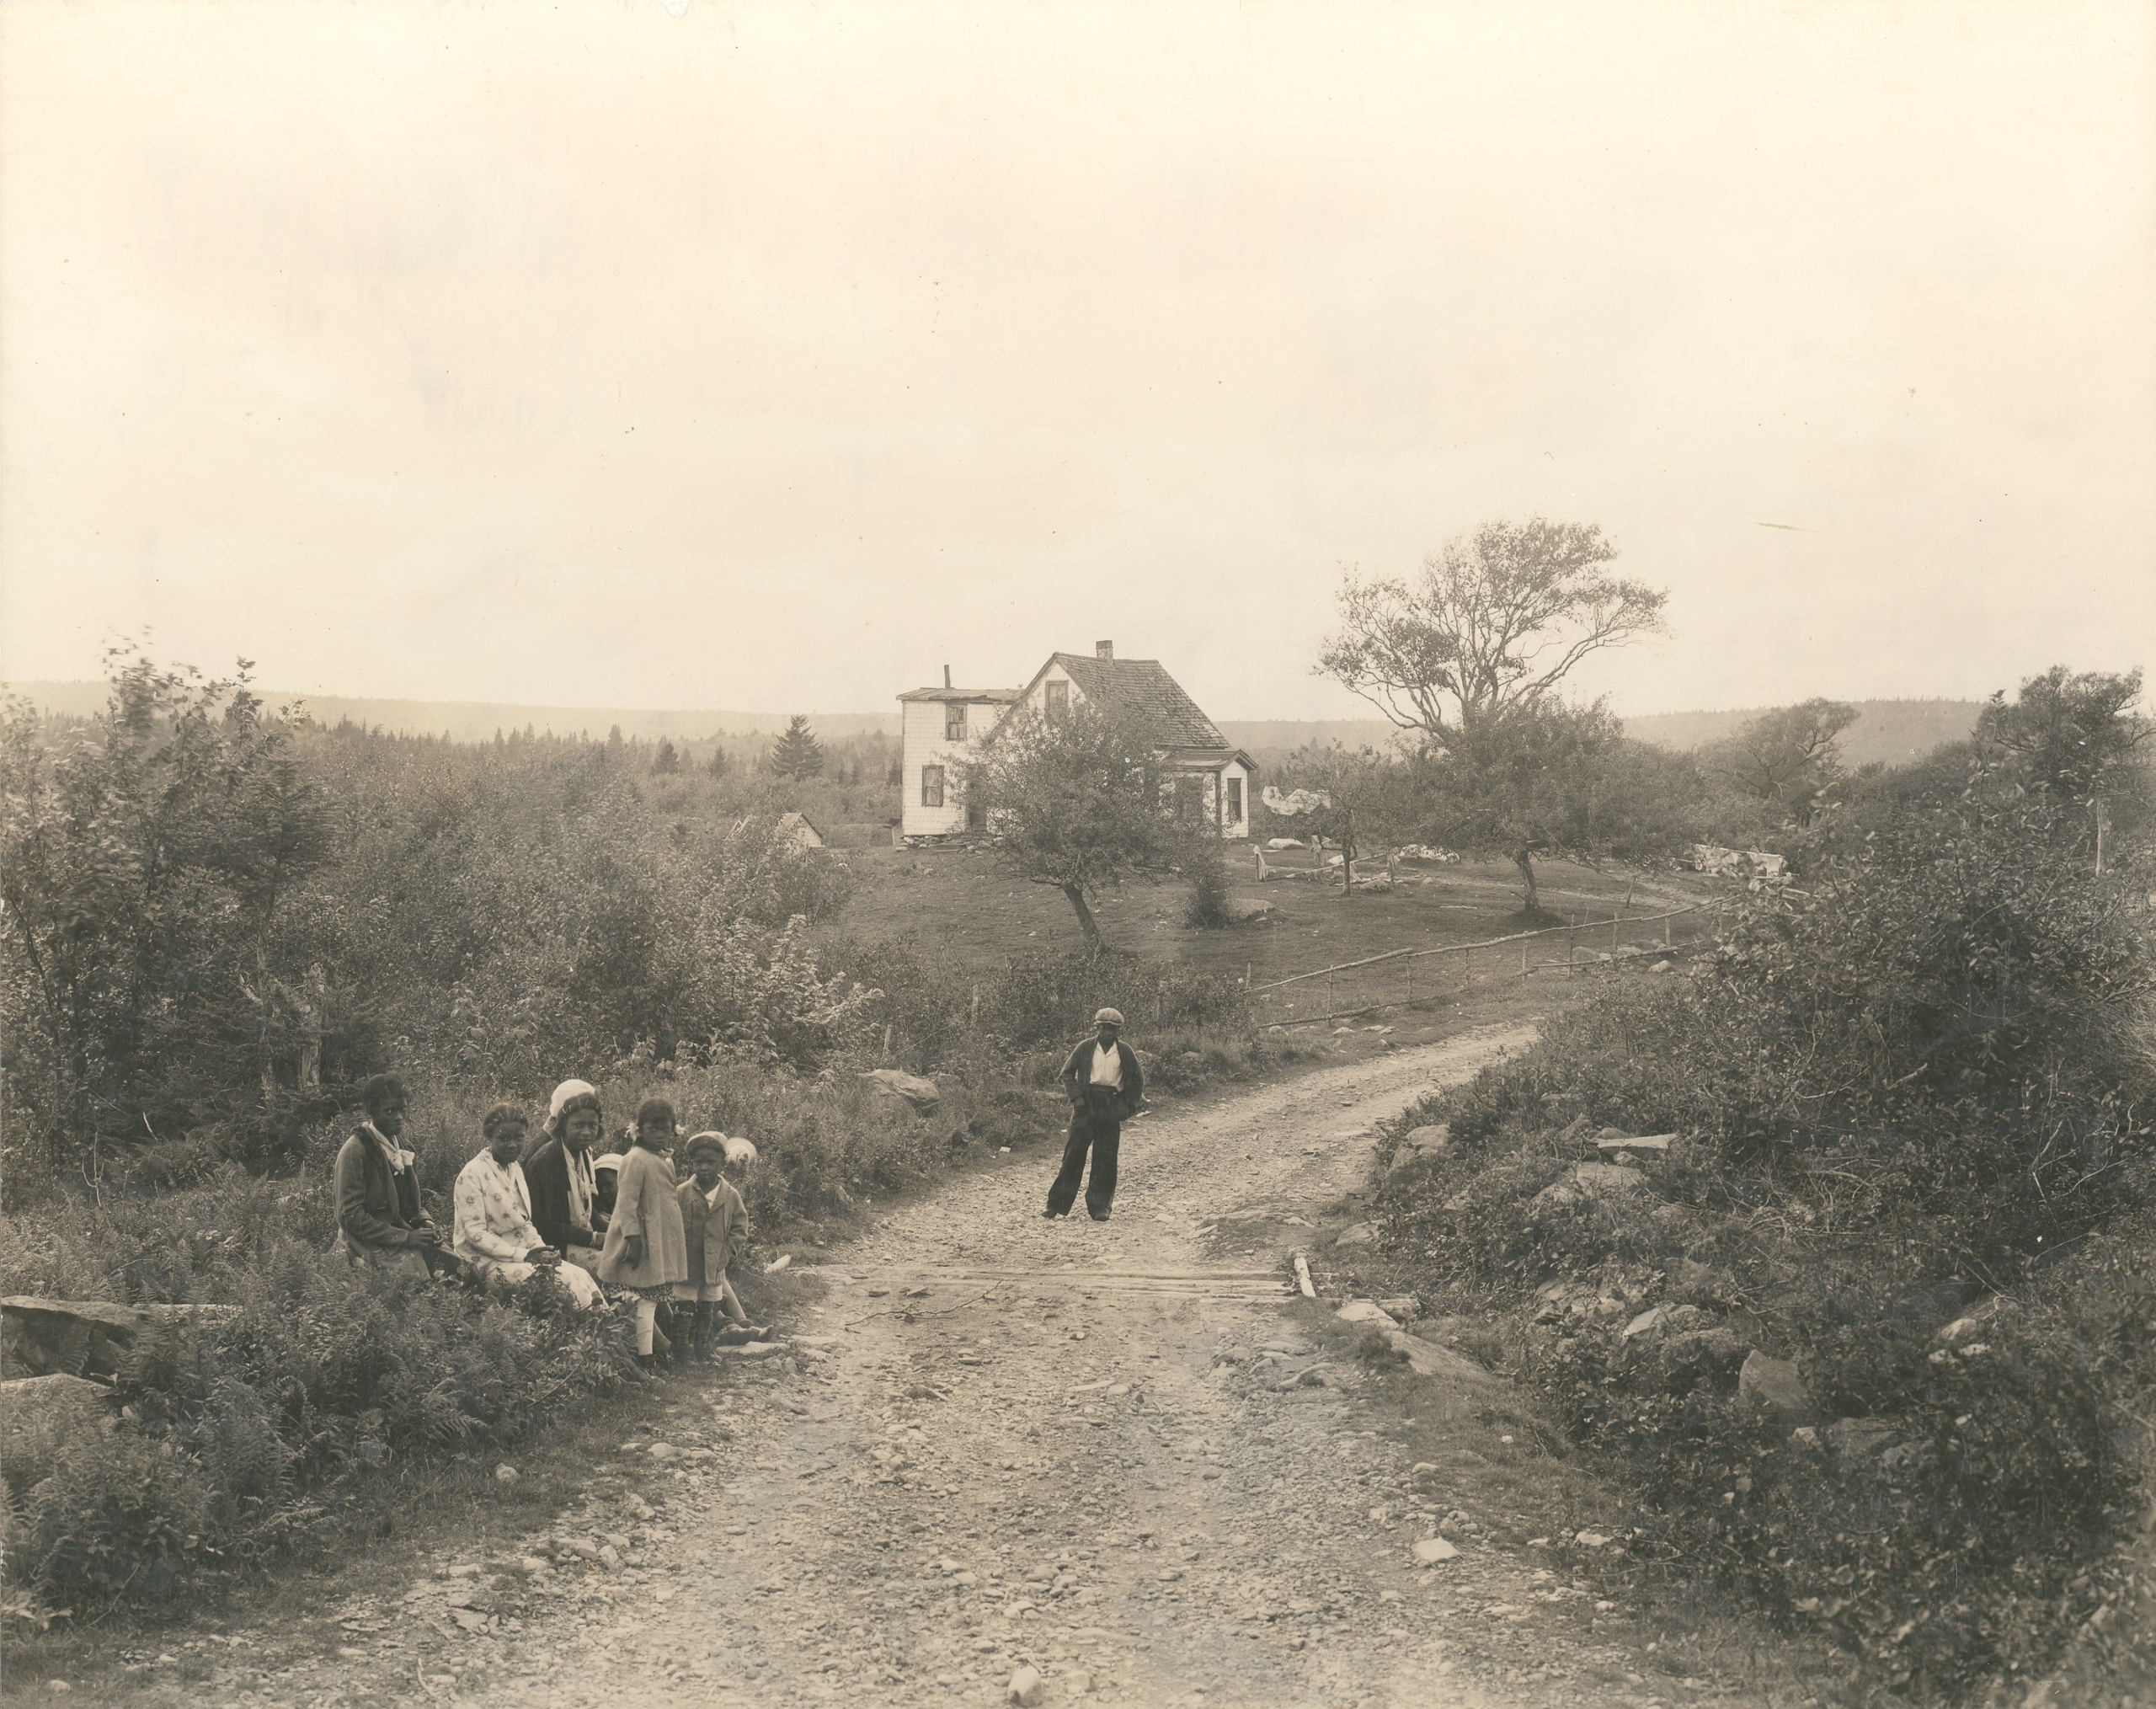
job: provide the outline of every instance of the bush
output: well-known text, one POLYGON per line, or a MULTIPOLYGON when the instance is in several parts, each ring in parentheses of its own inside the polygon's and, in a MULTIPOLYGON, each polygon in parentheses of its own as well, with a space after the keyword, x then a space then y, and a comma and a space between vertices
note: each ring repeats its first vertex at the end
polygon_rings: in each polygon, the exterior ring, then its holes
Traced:
POLYGON ((1182 921, 1193 929, 1217 929, 1232 923, 1228 911, 1230 888, 1225 861, 1217 848, 1203 850, 1187 864, 1192 887, 1182 921))
POLYGON ((1906 809, 1858 839, 1830 824, 1813 840, 1806 897, 1753 897, 1690 980, 1612 980, 1582 1007, 1551 1023, 1537 1048, 1422 1106, 1401 1125, 1449 1120, 1452 1143, 1381 1198, 1378 1238, 1424 1284, 1534 1313, 1511 1344, 1516 1365, 1579 1439, 1616 1457, 1641 1500, 1630 1545, 1676 1572, 1706 1571, 1782 1620, 1832 1634, 1898 1690, 1960 1697, 2009 1666, 2038 1667, 2077 1625, 2120 1594, 2117 1545, 2142 1503, 2137 1429, 2156 1386, 2156 1259, 2138 1228, 2156 1194, 2148 1110, 2156 1090, 2142 1036, 2146 953, 2129 889, 2059 857, 2046 809, 1977 793, 1906 809), (1678 1135, 1643 1187, 1542 1194, 1592 1157, 1601 1129, 1678 1135), (1737 1405, 1736 1370, 1751 1350, 1795 1361, 1820 1418, 1804 1431, 1737 1405), (1942 1340, 1941 1327, 1984 1295, 1983 1327, 1942 1340), (1625 1327, 1657 1306, 1674 1314, 1627 1338, 1625 1327))

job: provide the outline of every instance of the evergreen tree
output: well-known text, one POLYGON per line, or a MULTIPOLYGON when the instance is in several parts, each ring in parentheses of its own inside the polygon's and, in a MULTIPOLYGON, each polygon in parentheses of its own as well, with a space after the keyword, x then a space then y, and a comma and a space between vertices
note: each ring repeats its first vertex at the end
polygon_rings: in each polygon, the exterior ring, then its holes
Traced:
POLYGON ((811 731, 806 715, 796 714, 792 716, 787 730, 775 741, 768 762, 768 770, 776 777, 801 781, 820 775, 825 761, 823 746, 811 731))
POLYGON ((732 769, 732 761, 723 746, 715 746, 707 766, 707 774, 715 779, 725 777, 732 769))
POLYGON ((659 774, 676 774, 680 769, 678 754, 670 739, 662 739, 656 753, 653 766, 654 772, 659 774))

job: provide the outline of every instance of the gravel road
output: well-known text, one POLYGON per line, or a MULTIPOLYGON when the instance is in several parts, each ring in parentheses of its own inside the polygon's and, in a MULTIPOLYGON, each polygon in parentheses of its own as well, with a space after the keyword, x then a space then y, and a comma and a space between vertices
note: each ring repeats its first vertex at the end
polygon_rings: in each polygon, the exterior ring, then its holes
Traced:
MULTIPOLYGON (((1433 1505, 1357 1362, 1318 1346, 1315 1310, 1294 1300, 1287 1260, 1315 1209, 1366 1183, 1374 1121, 1532 1039, 1531 1027, 1486 1030, 1151 1114, 1125 1128, 1122 1185, 1112 1221, 1041 1218, 1050 1155, 1004 1159, 896 1211, 814 1271, 825 1290, 786 1352, 729 1359, 718 1375, 678 1378, 659 1434, 644 1432, 592 1477, 584 1503, 507 1557, 445 1562, 403 1594, 331 1610, 342 1637, 335 1658, 256 1680, 263 1696, 305 1701, 428 1701, 494 1709, 611 1701, 636 1705, 996 1705, 1030 1683, 1040 1704, 1294 1706, 1649 1704, 1625 1632, 1594 1616, 1593 1592, 1549 1570, 1549 1552, 1492 1539, 1473 1515, 1433 1505), (1458 1553, 1418 1568, 1412 1549, 1446 1519, 1458 1553)), ((228 1674, 216 1699, 264 1701, 228 1674)))

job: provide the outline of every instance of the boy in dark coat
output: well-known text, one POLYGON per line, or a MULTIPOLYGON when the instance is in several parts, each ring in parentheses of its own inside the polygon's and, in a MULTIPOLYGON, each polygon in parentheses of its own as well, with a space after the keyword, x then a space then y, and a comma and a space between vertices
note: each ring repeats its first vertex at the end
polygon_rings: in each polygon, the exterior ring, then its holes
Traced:
POLYGON ((1096 1012, 1096 1036, 1079 1044, 1064 1065, 1060 1080, 1074 1110, 1060 1168, 1049 1188, 1045 1218, 1067 1216, 1075 1199, 1090 1147, 1092 1161, 1085 1199, 1089 1215, 1095 1220, 1107 1220, 1116 1185, 1121 1123, 1143 1108, 1143 1076, 1134 1052, 1118 1038, 1123 1017, 1117 1009, 1103 1008, 1096 1012))

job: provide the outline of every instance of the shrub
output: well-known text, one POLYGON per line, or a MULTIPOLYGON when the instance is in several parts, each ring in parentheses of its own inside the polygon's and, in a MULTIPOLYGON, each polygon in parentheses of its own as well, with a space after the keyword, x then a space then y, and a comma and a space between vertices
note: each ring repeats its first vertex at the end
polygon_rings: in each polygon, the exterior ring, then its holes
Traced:
POLYGON ((1380 1247, 1405 1256, 1421 1281, 1511 1303, 1540 1285, 1538 1322, 1513 1344, 1516 1364, 1578 1439, 1616 1457, 1641 1500, 1631 1544, 1676 1572, 1706 1571, 1785 1621, 1831 1634, 1898 1690, 1960 1697, 2009 1666, 2038 1667, 2075 1626, 2118 1594, 2116 1546, 2141 1503, 2136 1429, 2156 1384, 2149 1242, 2111 1231, 2143 1222, 2152 1187, 2149 1061, 2139 1033, 2147 955, 2127 888, 2059 857, 2055 821, 2040 803, 1976 792, 1911 806, 1857 838, 1829 822, 1812 841, 1806 896, 1751 898, 1693 979, 1610 982, 1529 1051, 1412 1112, 1401 1127, 1449 1119, 1452 1143, 1380 1199, 1380 1247), (1602 1127, 1679 1136, 1644 1188, 1537 1195, 1592 1156, 1602 1127), (1799 1432, 1737 1404, 1736 1370, 1751 1350, 1796 1361, 1821 1421, 1799 1432), (1994 1294, 1982 1329, 1942 1340, 1937 1332, 1977 1294, 1994 1294), (1625 1327, 1656 1305, 1678 1314, 1627 1339, 1625 1327))

